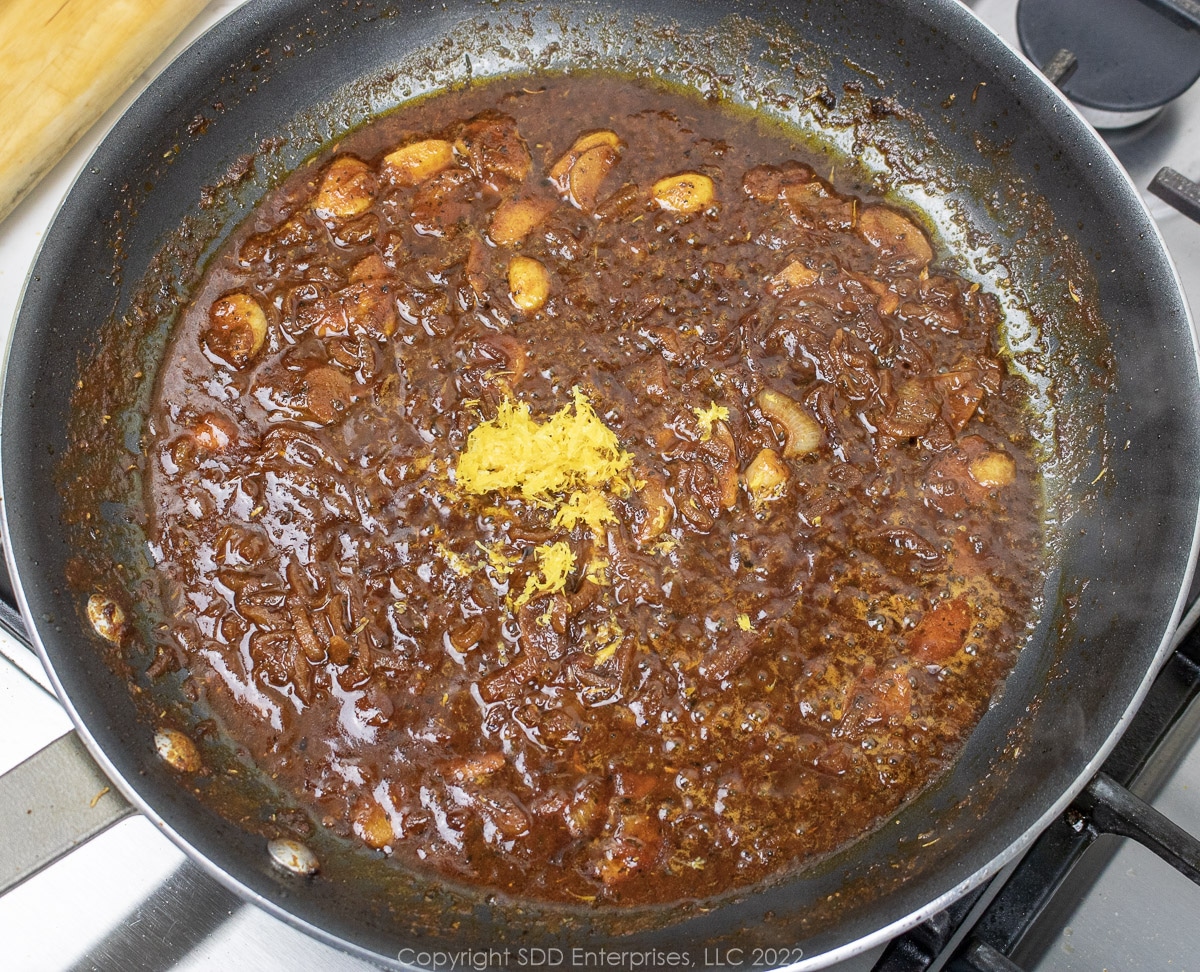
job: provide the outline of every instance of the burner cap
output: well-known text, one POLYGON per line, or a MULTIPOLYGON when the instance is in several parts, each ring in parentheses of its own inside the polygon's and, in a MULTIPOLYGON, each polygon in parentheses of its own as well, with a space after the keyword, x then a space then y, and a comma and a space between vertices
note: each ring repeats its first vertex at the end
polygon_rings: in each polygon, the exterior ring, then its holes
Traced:
POLYGON ((1063 93, 1082 108, 1086 117, 1099 127, 1120 128, 1145 120, 1186 91, 1200 76, 1200 36, 1143 0, 1019 0, 1017 14, 1018 33, 1023 51, 1040 69, 1061 49, 1070 50, 1078 59, 1078 68, 1062 87, 1063 93))

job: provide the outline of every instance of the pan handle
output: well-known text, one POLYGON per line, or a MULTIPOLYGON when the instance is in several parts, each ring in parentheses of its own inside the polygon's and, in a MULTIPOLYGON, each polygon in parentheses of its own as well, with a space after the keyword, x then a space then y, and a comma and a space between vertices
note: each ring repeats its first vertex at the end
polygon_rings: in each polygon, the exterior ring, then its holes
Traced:
POLYGON ((76 733, 67 733, 0 777, 0 818, 5 829, 5 840, 0 843, 0 896, 67 854, 75 848, 136 811, 110 783, 90 756, 76 733))

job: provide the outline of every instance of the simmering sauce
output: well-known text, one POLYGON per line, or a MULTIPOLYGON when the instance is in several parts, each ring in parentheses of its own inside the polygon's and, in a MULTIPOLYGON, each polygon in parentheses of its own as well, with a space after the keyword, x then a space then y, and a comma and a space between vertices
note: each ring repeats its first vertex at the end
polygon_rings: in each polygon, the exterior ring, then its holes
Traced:
POLYGON ((997 299, 951 272, 911 213, 836 189, 785 133, 686 96, 607 76, 507 79, 426 100, 354 133, 271 194, 217 256, 179 323, 156 390, 149 498, 153 550, 174 611, 177 651, 219 724, 323 824, 416 868, 522 897, 622 904, 704 898, 811 862, 868 831, 944 772, 985 710, 1029 633, 1041 580, 1040 490, 1026 415, 1027 390, 1000 355, 997 299))

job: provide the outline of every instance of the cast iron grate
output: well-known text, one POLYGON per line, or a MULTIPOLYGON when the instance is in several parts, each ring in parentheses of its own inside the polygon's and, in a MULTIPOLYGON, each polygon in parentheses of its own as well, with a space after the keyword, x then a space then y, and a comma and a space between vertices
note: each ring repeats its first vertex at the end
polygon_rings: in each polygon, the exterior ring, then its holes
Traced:
POLYGON ((953 944, 954 951, 945 967, 952 972, 1020 972, 1020 967, 1010 958, 1084 853, 1102 833, 1134 839, 1200 885, 1200 840, 1184 831, 1128 789, 1139 776, 1200 690, 1200 629, 1194 629, 1184 637, 1156 679, 1131 725, 1100 771, 1063 815, 1041 835, 1000 889, 985 885, 904 935, 891 942, 872 972, 925 972, 953 944), (976 918, 977 908, 990 892, 995 895, 976 918))

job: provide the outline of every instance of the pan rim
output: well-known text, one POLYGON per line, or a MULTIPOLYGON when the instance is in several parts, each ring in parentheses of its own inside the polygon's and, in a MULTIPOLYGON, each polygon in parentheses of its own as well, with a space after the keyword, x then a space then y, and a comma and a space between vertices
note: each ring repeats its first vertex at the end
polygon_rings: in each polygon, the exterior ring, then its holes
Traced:
MULTIPOLYGON (((1026 849, 1041 832, 1076 797, 1119 740, 1168 655, 1183 608, 1200 545, 1200 509, 1198 505, 1183 581, 1162 639, 1151 664, 1121 718, 1071 787, 1016 841, 989 862, 924 907, 856 941, 787 967, 795 970, 816 968, 857 955, 917 924, 992 876, 1026 849)), ((140 792, 119 772, 88 729, 61 682, 33 616, 16 562, 8 504, 0 497, 0 526, 18 605, 30 629, 31 641, 60 699, 92 755, 128 799, 211 876, 247 900, 314 937, 373 961, 380 961, 380 955, 337 936, 283 908, 242 883, 186 841, 141 796, 140 792)), ((1038 72, 1022 54, 980 22, 974 12, 947 1, 944 12, 950 19, 963 13, 1018 60, 1052 92, 1056 110, 1066 109, 1099 146, 1126 183, 1151 228, 1180 299, 1191 340, 1194 365, 1200 375, 1200 350, 1194 322, 1174 261, 1159 230, 1130 178, 1107 145, 1095 133, 1072 104, 1038 72)), ((188 47, 181 58, 220 28, 234 30, 233 20, 256 4, 250 3, 231 11, 188 47)), ((13 336, 11 332, 5 351, 5 381, 7 386, 13 336)), ((34 269, 49 238, 49 233, 39 246, 34 269)), ((57 222, 69 197, 68 192, 54 218, 57 222)), ((33 272, 22 287, 22 303, 33 272)), ((7 472, 0 464, 0 480, 7 472)))

